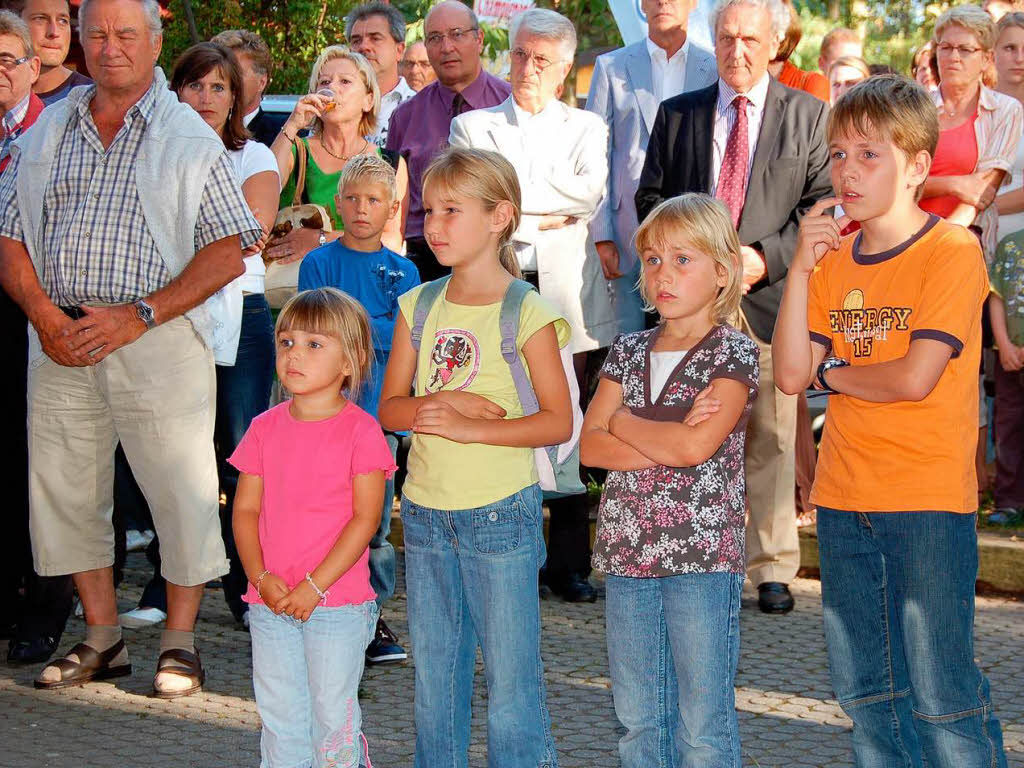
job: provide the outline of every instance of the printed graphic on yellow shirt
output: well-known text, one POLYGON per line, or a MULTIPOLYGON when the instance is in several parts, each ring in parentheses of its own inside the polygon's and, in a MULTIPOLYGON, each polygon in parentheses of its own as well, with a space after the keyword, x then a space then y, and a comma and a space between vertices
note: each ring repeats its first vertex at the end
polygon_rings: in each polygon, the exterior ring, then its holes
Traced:
POLYGON ((847 344, 853 345, 854 357, 862 358, 871 356, 875 341, 888 341, 888 332, 893 330, 904 331, 909 329, 908 321, 913 309, 909 307, 883 306, 878 308, 865 306, 865 297, 862 290, 854 288, 845 295, 842 310, 829 310, 829 322, 833 333, 842 333, 847 344))
POLYGON ((464 329, 449 328, 436 331, 430 357, 430 365, 426 388, 426 393, 433 393, 441 390, 456 391, 468 387, 476 377, 480 367, 480 345, 474 333, 464 329))

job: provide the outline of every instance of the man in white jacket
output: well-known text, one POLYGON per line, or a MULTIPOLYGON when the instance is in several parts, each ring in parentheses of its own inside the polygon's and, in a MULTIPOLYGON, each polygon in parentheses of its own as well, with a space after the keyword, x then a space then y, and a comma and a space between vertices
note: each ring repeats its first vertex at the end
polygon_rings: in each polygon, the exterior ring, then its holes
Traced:
POLYGON ((114 537, 111 523, 114 451, 120 441, 150 505, 161 540, 162 572, 168 582, 168 616, 154 682, 155 695, 170 698, 201 690, 204 675, 194 641, 194 625, 205 582, 229 571, 219 525, 217 473, 213 448, 214 354, 229 330, 210 297, 243 272, 242 251, 260 236, 220 140, 192 108, 180 103, 155 65, 163 39, 157 0, 82 0, 79 15, 84 54, 96 87, 74 89, 68 98, 44 110, 36 124, 13 144, 11 163, 0 182, 0 272, 3 288, 28 316, 30 344, 28 386, 30 522, 35 570, 44 577, 72 573, 84 607, 87 637, 36 677, 36 688, 54 689, 132 673, 120 628, 112 576, 114 537))

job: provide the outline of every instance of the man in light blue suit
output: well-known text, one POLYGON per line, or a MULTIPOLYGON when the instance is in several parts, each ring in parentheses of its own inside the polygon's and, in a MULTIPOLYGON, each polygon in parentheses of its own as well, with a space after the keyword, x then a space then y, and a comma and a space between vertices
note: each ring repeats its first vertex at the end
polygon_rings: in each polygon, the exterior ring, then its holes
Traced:
POLYGON ((693 44, 687 37, 688 19, 698 0, 640 0, 648 21, 648 37, 641 41, 598 57, 593 74, 586 109, 600 115, 609 128, 609 173, 605 195, 590 225, 603 270, 613 289, 613 300, 620 332, 632 332, 644 328, 642 301, 634 288, 639 275, 639 260, 631 241, 638 226, 634 197, 645 159, 650 133, 660 102, 680 93, 705 88, 717 80, 717 67, 713 52, 693 44))

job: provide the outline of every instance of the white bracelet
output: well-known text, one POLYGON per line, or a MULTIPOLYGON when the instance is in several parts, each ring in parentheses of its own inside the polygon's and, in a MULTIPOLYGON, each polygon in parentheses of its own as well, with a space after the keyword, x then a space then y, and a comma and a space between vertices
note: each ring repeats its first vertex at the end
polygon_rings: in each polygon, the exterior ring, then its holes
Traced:
POLYGON ((271 572, 267 569, 260 574, 254 583, 254 587, 257 589, 257 593, 262 601, 261 584, 266 575, 267 575, 271 572))
POLYGON ((308 571, 305 575, 305 580, 308 582, 315 592, 320 598, 321 603, 325 604, 329 594, 329 590, 321 591, 312 579, 311 575, 308 571))

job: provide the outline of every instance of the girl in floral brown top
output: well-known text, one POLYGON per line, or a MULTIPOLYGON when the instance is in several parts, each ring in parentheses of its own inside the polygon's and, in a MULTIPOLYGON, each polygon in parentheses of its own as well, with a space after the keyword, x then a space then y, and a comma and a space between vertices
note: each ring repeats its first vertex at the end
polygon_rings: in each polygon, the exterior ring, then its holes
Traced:
POLYGON ((705 195, 689 194, 663 202, 646 219, 635 236, 642 267, 641 294, 662 317, 658 328, 621 336, 613 343, 584 423, 581 447, 582 463, 609 469, 599 515, 592 565, 607 573, 607 639, 616 713, 627 732, 618 745, 623 768, 670 764, 740 767, 740 749, 733 686, 739 653, 738 618, 744 567, 744 432, 758 385, 758 349, 754 342, 725 323, 739 307, 742 282, 740 245, 725 205, 705 195))

